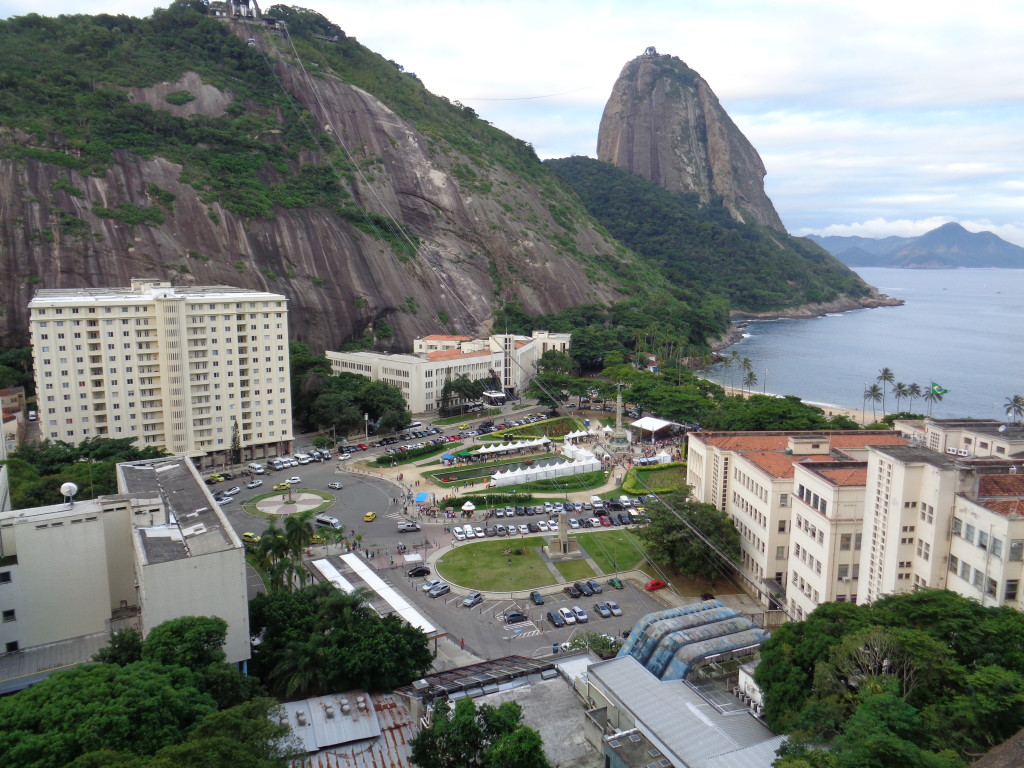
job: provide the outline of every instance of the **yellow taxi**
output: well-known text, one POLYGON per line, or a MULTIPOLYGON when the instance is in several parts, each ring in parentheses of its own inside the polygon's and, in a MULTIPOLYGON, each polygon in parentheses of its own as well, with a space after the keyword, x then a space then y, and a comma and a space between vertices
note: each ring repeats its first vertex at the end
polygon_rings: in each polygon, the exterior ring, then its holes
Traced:
POLYGON ((286 491, 290 489, 291 485, 285 481, 274 486, 273 489, 275 491, 286 491))
POLYGON ((371 522, 376 519, 377 513, 373 511, 369 511, 365 513, 363 518, 364 522, 371 522))
POLYGON ((246 544, 258 544, 261 537, 252 532, 244 532, 241 536, 241 540, 246 544))

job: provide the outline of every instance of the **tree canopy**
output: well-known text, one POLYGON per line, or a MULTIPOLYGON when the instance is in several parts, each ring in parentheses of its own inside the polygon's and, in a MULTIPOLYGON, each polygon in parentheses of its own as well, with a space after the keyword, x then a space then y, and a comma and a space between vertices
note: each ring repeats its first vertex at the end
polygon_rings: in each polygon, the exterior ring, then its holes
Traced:
POLYGON ((868 605, 830 603, 819 606, 805 621, 783 624, 763 646, 755 678, 764 693, 765 715, 771 728, 792 736, 779 766, 823 768, 865 766, 963 766, 1024 727, 1024 616, 1011 608, 988 608, 949 591, 925 589, 910 593, 892 595, 868 605))
POLYGON ((516 702, 506 702, 497 707, 485 704, 478 709, 471 698, 463 698, 456 703, 453 711, 445 701, 439 701, 434 704, 430 725, 419 732, 410 743, 413 761, 422 768, 551 768, 543 750, 543 743, 538 733, 533 729, 521 724, 522 709, 516 702))

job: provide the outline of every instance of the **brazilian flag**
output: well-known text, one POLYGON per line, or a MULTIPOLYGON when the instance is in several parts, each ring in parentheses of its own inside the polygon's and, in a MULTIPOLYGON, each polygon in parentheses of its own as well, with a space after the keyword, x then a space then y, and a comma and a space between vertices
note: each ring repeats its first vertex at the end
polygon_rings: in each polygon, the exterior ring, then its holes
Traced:
POLYGON ((949 390, 945 389, 935 382, 931 382, 930 390, 933 395, 938 396, 943 396, 948 393, 949 390))

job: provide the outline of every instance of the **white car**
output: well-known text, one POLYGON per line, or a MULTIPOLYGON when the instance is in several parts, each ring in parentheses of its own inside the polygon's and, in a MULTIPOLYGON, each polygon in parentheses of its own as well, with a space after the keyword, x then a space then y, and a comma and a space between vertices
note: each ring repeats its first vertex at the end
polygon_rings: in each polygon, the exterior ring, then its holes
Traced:
POLYGON ((253 479, 252 481, 246 484, 246 488, 253 489, 259 487, 263 485, 263 481, 260 479, 253 479))
POLYGON ((549 526, 548 521, 540 520, 536 524, 541 531, 545 532, 549 531, 549 526))
POLYGON ((223 493, 228 496, 233 496, 238 494, 241 490, 240 486, 235 486, 227 490, 223 493))
POLYGON ((421 588, 424 593, 430 592, 434 588, 444 583, 442 579, 432 579, 424 582, 421 588))
POLYGON ((576 529, 580 528, 580 524, 578 518, 570 518, 569 524, 572 529, 576 529))
POLYGON ((337 456, 339 462, 344 461, 345 461, 351 458, 351 454, 347 453, 342 453, 337 456))
POLYGON ((528 525, 524 524, 520 524, 518 527, 518 532, 521 534, 525 534, 529 533, 529 530, 528 525))
POLYGON ((485 538, 485 533, 483 527, 474 527, 474 533, 477 538, 485 538))
POLYGON ((294 476, 289 478, 288 478, 287 482, 291 485, 297 485, 302 482, 300 476, 294 476))
POLYGON ((560 607, 558 610, 566 625, 576 625, 576 617, 573 611, 566 607, 560 607))
POLYGON ((466 539, 465 534, 461 528, 455 527, 452 531, 454 538, 458 541, 465 541, 466 539))
POLYGON ((591 526, 594 528, 602 528, 601 520, 593 516, 590 520, 591 526))
POLYGON ((327 487, 330 489, 337 490, 343 489, 343 484, 340 482, 330 482, 327 487))

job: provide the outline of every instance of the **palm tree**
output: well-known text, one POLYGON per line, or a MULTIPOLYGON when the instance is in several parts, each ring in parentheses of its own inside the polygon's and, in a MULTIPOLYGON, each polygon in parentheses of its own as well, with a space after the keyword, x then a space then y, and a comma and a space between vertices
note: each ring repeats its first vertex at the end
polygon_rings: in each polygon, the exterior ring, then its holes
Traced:
POLYGON ((748 370, 744 376, 743 383, 747 390, 748 395, 752 393, 752 387, 757 385, 758 381, 757 374, 752 370, 748 370))
POLYGON ((879 371, 880 373, 876 380, 881 386, 882 398, 882 404, 883 418, 885 415, 885 397, 887 386, 893 384, 895 380, 893 371, 889 367, 885 367, 879 371))
POLYGON ((932 410, 932 405, 937 402, 941 402, 943 399, 943 394, 931 387, 923 396, 928 405, 928 414, 930 417, 932 410))
POLYGON ((884 394, 882 389, 877 383, 866 387, 864 394, 865 403, 869 399, 872 403, 873 421, 877 422, 876 410, 875 405, 884 401, 884 394))
POLYGON ((920 385, 915 382, 910 384, 908 387, 908 394, 911 404, 910 409, 913 413, 913 401, 922 397, 923 393, 920 385))
POLYGON ((896 411, 900 412, 900 402, 901 400, 909 397, 910 390, 908 386, 902 382, 898 382, 893 385, 893 393, 896 400, 896 411))
MULTIPOLYGON (((739 368, 742 360, 741 356, 737 350, 732 349, 729 356, 726 360, 726 367, 733 368, 739 368)), ((734 369, 731 379, 731 389, 735 390, 735 371, 734 369)))
POLYGON ((276 663, 269 672, 268 676, 272 684, 288 698, 297 693, 303 697, 315 694, 326 688, 325 684, 330 673, 331 666, 328 656, 332 646, 327 635, 314 633, 306 641, 296 640, 289 643, 276 658, 276 663))
POLYGON ((1008 398, 1005 407, 1006 414, 1011 417, 1012 421, 1015 423, 1019 422, 1024 413, 1024 396, 1015 393, 1013 396, 1008 398))

